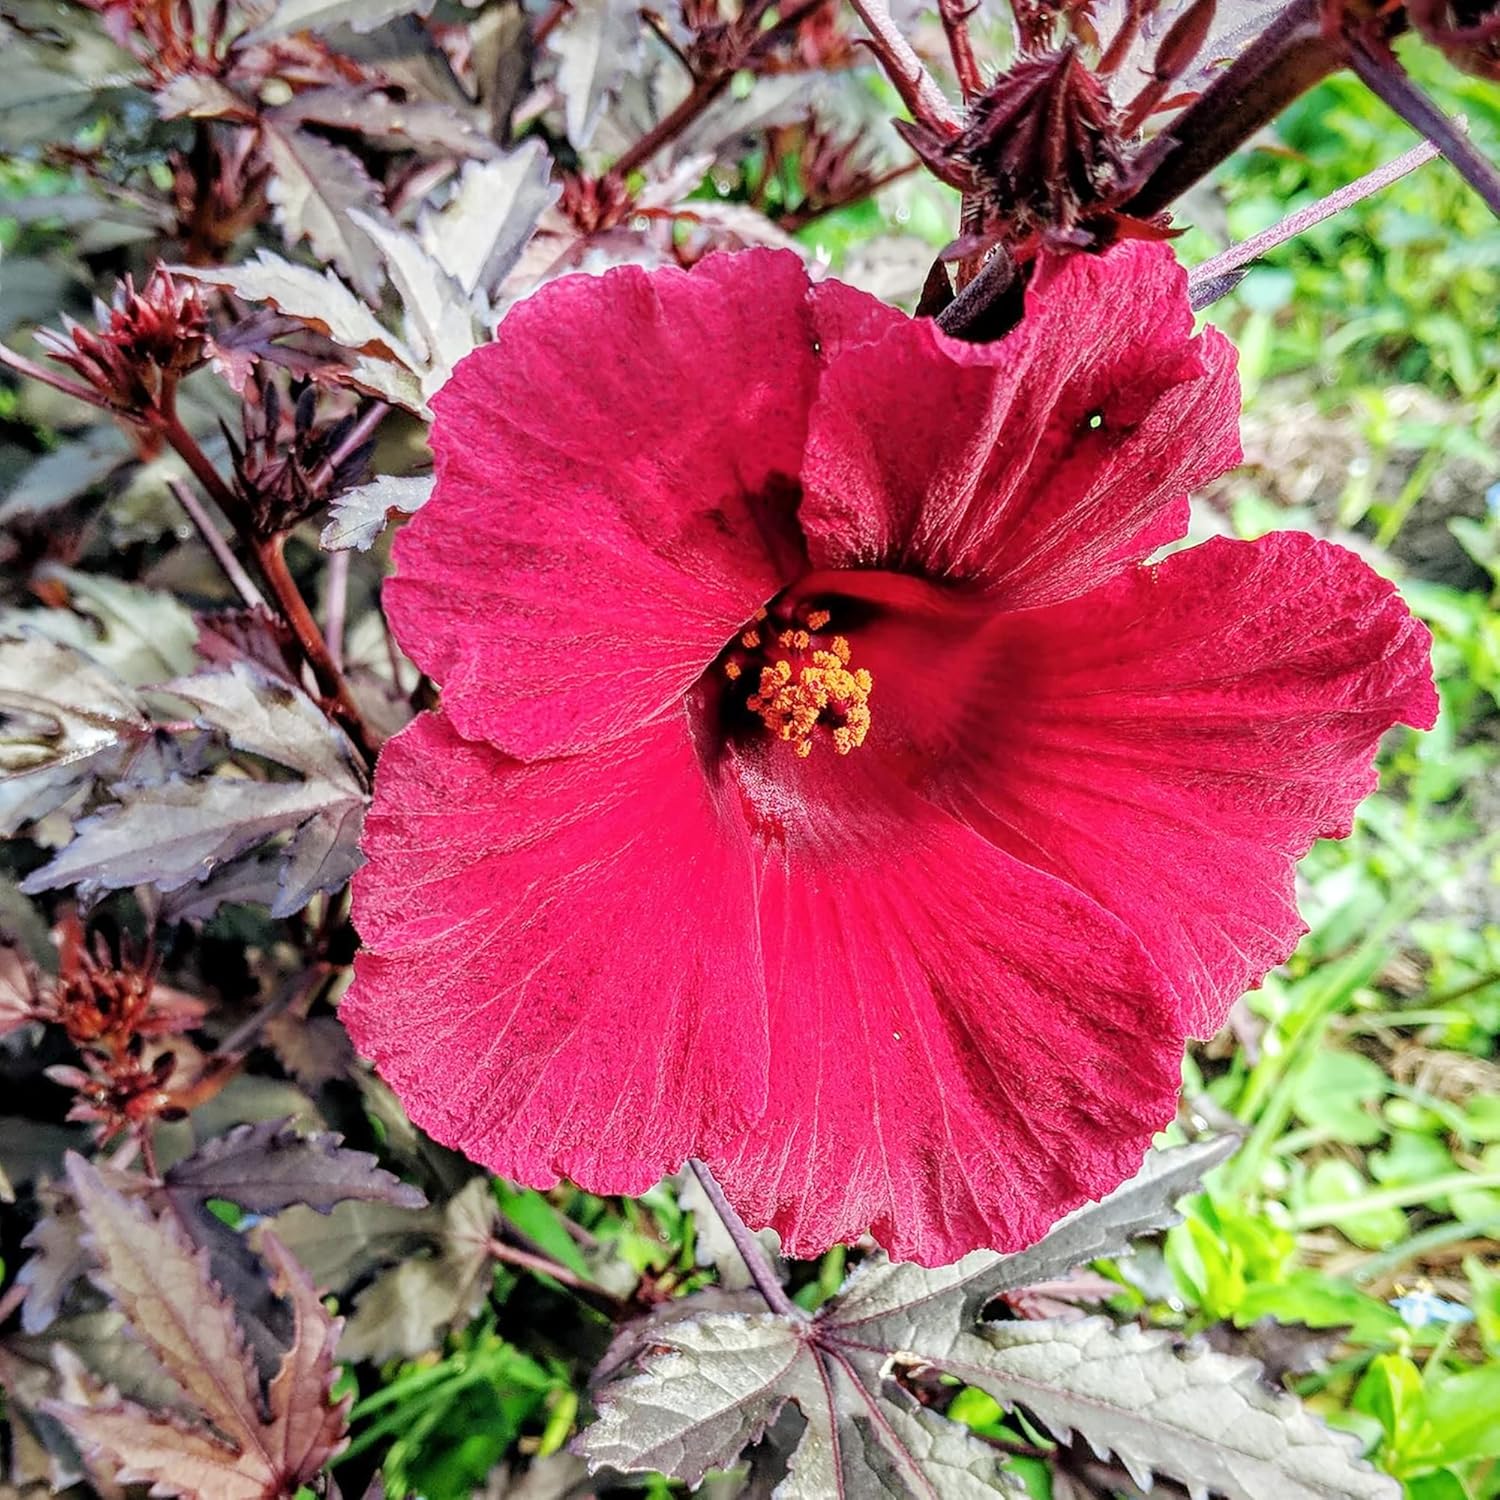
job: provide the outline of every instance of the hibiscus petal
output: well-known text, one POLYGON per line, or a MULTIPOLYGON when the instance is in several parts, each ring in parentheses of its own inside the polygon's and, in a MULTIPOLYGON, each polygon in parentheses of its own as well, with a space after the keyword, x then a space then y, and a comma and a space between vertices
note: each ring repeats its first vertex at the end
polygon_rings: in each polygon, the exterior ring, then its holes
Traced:
POLYGON ((1099 257, 1075 255, 1045 267, 1028 292, 1025 319, 1007 338, 990 345, 968 345, 945 337, 930 320, 913 320, 833 361, 812 415, 800 516, 814 563, 825 568, 884 567, 941 578, 979 581, 1013 608, 1060 600, 1088 590, 1187 530, 1187 492, 1238 462, 1238 393, 1232 347, 1212 329, 1193 339, 1185 273, 1166 246, 1135 241, 1099 257))
POLYGON ((1316 838, 1346 836, 1355 806, 1377 785, 1372 759, 1380 736, 1396 722, 1429 728, 1436 715, 1428 630, 1412 618, 1396 590, 1351 552, 1290 531, 1251 543, 1214 540, 1122 577, 1093 595, 998 621, 974 700, 993 704, 998 729, 939 774, 935 791, 995 843, 1088 893, 1132 928, 1180 990, 1186 1025, 1196 1035, 1212 1035, 1234 1001, 1289 955, 1304 930, 1294 899, 1294 864, 1316 838))
POLYGON ((541 1188, 566 1175, 592 1191, 635 1194, 759 1116, 765 1098, 767 1053, 763 971, 756 939, 750 863, 742 819, 702 772, 683 715, 591 756, 521 765, 485 744, 463 741, 443 716, 422 716, 384 748, 363 843, 370 860, 355 880, 355 921, 365 945, 341 1013, 355 1042, 401 1097, 411 1118, 442 1142, 505 1175, 541 1188))
POLYGON ((397 576, 385 585, 384 604, 402 646, 443 688, 445 710, 462 735, 486 739, 521 758, 577 751, 620 735, 670 708, 737 630, 801 565, 801 543, 793 515, 822 324, 837 347, 871 336, 901 316, 866 297, 813 294, 799 259, 784 251, 710 257, 691 274, 630 268, 557 280, 509 313, 493 342, 463 361, 436 400, 432 439, 439 478, 433 497, 396 540, 397 576))
POLYGON ((1137 1168, 1151 1138, 1173 1115, 1183 1041, 1170 988, 1124 926, 1061 882, 1016 861, 904 789, 861 750, 841 760, 819 745, 794 789, 786 756, 746 798, 778 818, 781 831, 767 842, 759 891, 771 1031, 770 1093, 765 1117, 710 1162, 731 1200, 751 1224, 775 1226, 789 1254, 807 1257, 871 1231, 895 1258, 941 1265, 979 1247, 1013 1250, 1032 1243, 1062 1214, 1109 1191, 1137 1168))

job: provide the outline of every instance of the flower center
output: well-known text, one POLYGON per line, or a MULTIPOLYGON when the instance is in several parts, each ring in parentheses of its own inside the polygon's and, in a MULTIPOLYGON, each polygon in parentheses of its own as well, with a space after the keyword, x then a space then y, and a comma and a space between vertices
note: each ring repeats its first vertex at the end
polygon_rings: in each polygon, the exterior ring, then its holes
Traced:
POLYGON ((762 610, 731 647, 722 665, 725 676, 733 683, 744 683, 752 689, 743 703, 775 738, 791 743, 798 757, 810 756, 817 727, 828 729, 835 752, 844 756, 864 743, 871 721, 869 698, 874 682, 868 669, 850 667, 851 649, 846 636, 826 634, 831 618, 829 610, 798 606, 794 609, 772 607, 772 611, 762 610))

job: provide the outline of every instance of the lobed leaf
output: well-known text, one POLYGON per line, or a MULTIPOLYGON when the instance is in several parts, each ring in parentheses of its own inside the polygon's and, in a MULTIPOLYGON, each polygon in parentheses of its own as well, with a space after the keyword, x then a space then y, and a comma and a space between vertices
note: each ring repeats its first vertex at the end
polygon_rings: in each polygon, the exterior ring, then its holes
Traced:
POLYGON ((1348 1435, 1333 1432, 1294 1399, 1261 1386, 1254 1363, 1221 1355, 1201 1346, 1178 1347, 1169 1333, 1089 1318, 1080 1322, 1015 1322, 985 1325, 979 1334, 963 1333, 951 1340, 937 1330, 928 1345, 943 1370, 986 1392, 1004 1408, 1024 1407, 1063 1440, 1076 1430, 1100 1453, 1113 1453, 1143 1489, 1158 1472, 1182 1481, 1196 1498, 1222 1494, 1230 1500, 1335 1500, 1387 1500, 1400 1492, 1392 1479, 1356 1461, 1357 1442, 1348 1435))
POLYGON ((468 298, 460 286, 410 233, 355 210, 350 217, 377 246, 383 258, 386 272, 401 299, 408 342, 416 355, 426 394, 431 395, 445 383, 455 364, 475 348, 479 335, 468 298))
POLYGON ((236 776, 211 776, 140 786, 121 784, 113 788, 119 801, 76 823, 74 837, 48 864, 33 872, 21 885, 29 895, 74 884, 86 890, 117 889, 148 883, 168 892, 202 880, 219 865, 270 836, 296 828, 334 802, 348 801, 347 794, 322 782, 267 783, 236 776))
POLYGON ((426 16, 432 8, 432 0, 280 0, 268 18, 246 35, 245 41, 257 42, 286 36, 298 31, 320 32, 346 25, 356 32, 369 32, 391 20, 408 15, 426 16))
POLYGON ((62 805, 77 789, 97 777, 119 775, 152 731, 138 696, 118 678, 74 648, 27 629, 18 639, 0 640, 0 833, 7 834, 62 805))
POLYGON ((84 1243, 100 1264, 95 1278, 184 1393, 226 1438, 243 1449, 255 1449, 260 1421, 258 1382, 245 1341, 228 1304, 207 1273, 204 1251, 194 1248, 171 1217, 156 1217, 140 1202, 109 1186, 95 1168, 77 1154, 68 1153, 66 1173, 86 1231, 84 1243))
POLYGON ((557 200, 562 188, 551 180, 551 160, 542 141, 530 138, 496 161, 467 163, 447 204, 438 212, 426 211, 419 217, 418 234, 425 248, 468 294, 493 292, 513 267, 543 212, 557 200))
POLYGON ((280 855, 271 913, 290 916, 319 891, 342 888, 362 859, 357 846, 367 797, 364 778, 351 745, 301 690, 242 659, 228 669, 167 682, 163 689, 201 709, 200 725, 220 732, 233 748, 277 763, 301 774, 299 781, 261 780, 221 770, 215 774, 120 781, 111 788, 116 802, 77 822, 72 840, 22 885, 28 894, 72 884, 91 891, 150 884, 167 893, 205 882, 215 870, 268 838, 282 834, 293 835, 280 855))
POLYGON ((396 1356, 415 1357, 439 1342, 447 1331, 470 1321, 482 1305, 490 1284, 490 1256, 488 1246, 496 1216, 496 1205, 488 1177, 475 1177, 443 1207, 435 1255, 407 1258, 376 1279, 359 1297, 344 1333, 341 1351, 343 1359, 380 1362, 396 1356))
POLYGON ((348 350, 410 362, 411 356, 398 337, 383 326, 370 307, 330 270, 321 271, 292 263, 262 248, 255 258, 231 267, 202 268, 178 265, 170 268, 174 274, 226 288, 244 300, 270 303, 277 310, 321 332, 348 350))
POLYGON ((638 8, 633 0, 575 0, 567 21, 558 30, 550 44, 558 60, 556 83, 564 102, 565 127, 569 141, 580 150, 589 143, 604 106, 631 65, 640 43, 638 8))
POLYGON ((270 112, 262 116, 262 140, 273 172, 268 192, 278 222, 290 243, 306 239, 317 258, 333 263, 364 296, 377 296, 383 279, 380 251, 351 217, 352 210, 363 209, 372 214, 382 214, 376 186, 354 153, 309 132, 282 123, 270 112))
POLYGON ((192 1406, 198 1422, 174 1412, 152 1411, 97 1385, 77 1371, 65 1385, 65 1398, 42 1403, 42 1409, 62 1423, 84 1449, 114 1463, 119 1481, 150 1483, 154 1492, 194 1500, 280 1500, 311 1479, 343 1447, 350 1398, 333 1401, 334 1352, 341 1324, 323 1309, 311 1281, 271 1234, 261 1244, 292 1315, 292 1340, 264 1394, 230 1304, 208 1274, 205 1251, 193 1247, 170 1214, 156 1217, 142 1203, 119 1192, 82 1158, 69 1154, 67 1173, 87 1231, 86 1243, 100 1262, 96 1278, 192 1406))
POLYGON ((167 690, 203 710, 202 725, 220 731, 232 746, 295 770, 310 780, 322 781, 355 796, 363 792, 355 752, 342 732, 335 728, 306 694, 279 679, 271 677, 246 661, 237 661, 226 671, 203 673, 166 683, 167 690))
POLYGON ((330 550, 367 550, 381 533, 392 513, 411 515, 430 499, 434 483, 433 476, 407 477, 383 476, 348 491, 336 498, 331 507, 330 518, 321 535, 322 546, 330 550))
POLYGON ((299 1134, 286 1119, 238 1125, 167 1169, 164 1179, 167 1195, 184 1206, 198 1206, 210 1198, 221 1198, 255 1214, 274 1214, 299 1203, 325 1215, 341 1202, 360 1201, 418 1210, 426 1205, 423 1193, 381 1168, 373 1155, 343 1147, 340 1135, 329 1133, 299 1134))
POLYGON ((1331 1432, 1294 1400, 1260 1385, 1254 1364, 1106 1320, 977 1322, 986 1305, 1000 1292, 1126 1247, 1131 1237, 1172 1219, 1172 1203, 1233 1149, 1233 1139, 1153 1153, 1136 1179, 1103 1201, 1076 1212, 1034 1248, 1013 1256, 978 1254, 938 1270, 873 1261, 853 1274, 839 1295, 812 1317, 691 1309, 692 1297, 663 1311, 632 1337, 640 1372, 606 1385, 596 1399, 600 1419, 577 1442, 592 1468, 657 1469, 696 1485, 709 1469, 727 1467, 794 1402, 806 1424, 774 1500, 907 1494, 946 1500, 994 1495, 1011 1486, 992 1449, 912 1396, 903 1381, 941 1373, 985 1391, 1005 1409, 1021 1407, 1065 1443, 1077 1432, 1102 1455, 1115 1454, 1142 1488, 1167 1475, 1201 1498, 1211 1493, 1233 1500, 1391 1500, 1394 1482, 1358 1461, 1352 1439, 1331 1432))

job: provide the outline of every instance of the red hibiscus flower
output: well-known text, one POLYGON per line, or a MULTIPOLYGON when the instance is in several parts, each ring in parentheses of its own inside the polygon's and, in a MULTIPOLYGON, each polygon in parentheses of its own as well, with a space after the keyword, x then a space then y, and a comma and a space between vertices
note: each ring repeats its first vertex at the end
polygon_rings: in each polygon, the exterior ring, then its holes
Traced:
POLYGON ((1164 246, 1136 244, 1043 267, 1016 332, 992 347, 962 345, 837 282, 811 286, 794 256, 712 256, 690 274, 628 270, 558 281, 509 314, 496 341, 464 362, 436 402, 437 493, 400 536, 385 605, 401 643, 442 688, 442 711, 419 718, 384 751, 354 911, 365 946, 344 1012, 354 1037, 430 1133, 512 1179, 635 1194, 697 1154, 751 1223, 774 1225, 797 1256, 870 1231, 896 1256, 937 1264, 981 1245, 1011 1250, 1127 1176, 1173 1109, 1184 1037, 1214 1031, 1233 999, 1289 953, 1299 934, 1292 865, 1316 836, 1346 833, 1383 730, 1433 719, 1427 636, 1389 585, 1348 552, 1300 534, 1210 543, 1144 563, 1187 527, 1187 492, 1238 459, 1232 350, 1216 332, 1193 338, 1183 275, 1164 246))

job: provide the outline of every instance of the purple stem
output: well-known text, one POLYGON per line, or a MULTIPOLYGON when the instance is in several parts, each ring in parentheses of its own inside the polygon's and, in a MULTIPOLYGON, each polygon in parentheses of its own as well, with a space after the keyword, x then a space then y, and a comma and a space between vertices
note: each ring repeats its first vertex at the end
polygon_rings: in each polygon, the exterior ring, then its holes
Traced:
POLYGON ((339 671, 344 669, 344 638, 347 610, 347 596, 351 558, 347 549, 331 553, 326 579, 325 608, 325 633, 331 658, 339 671))
POLYGON ((1293 0, 1171 123, 1150 149, 1154 160, 1149 176, 1123 208, 1127 213, 1144 218, 1154 216, 1226 158, 1292 101, 1338 68, 1343 58, 1323 35, 1321 0, 1293 0))
POLYGON ((1312 204, 1294 212, 1270 228, 1232 246, 1192 268, 1189 274, 1189 294, 1195 312, 1232 289, 1241 278, 1236 273, 1270 250, 1393 183, 1440 154, 1436 145, 1425 141, 1394 160, 1370 172, 1312 204))
POLYGON ((806 1315, 791 1301, 770 1263, 759 1240, 748 1228, 728 1200, 705 1164, 692 1158, 688 1164, 725 1226, 742 1259, 753 1282, 771 1309, 781 1316, 802 1320, 806 1315))
POLYGON ((1431 142, 1479 194, 1495 214, 1500 217, 1500 170, 1478 149, 1456 122, 1448 117, 1412 83, 1393 54, 1381 56, 1357 44, 1350 48, 1349 66, 1371 91, 1431 142))
POLYGON ((266 601, 234 554, 230 546, 211 518, 187 485, 174 477, 168 481, 169 488, 198 531, 200 536, 229 581, 234 587, 247 607, 254 609, 267 609, 266 601))

